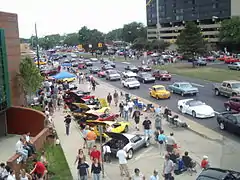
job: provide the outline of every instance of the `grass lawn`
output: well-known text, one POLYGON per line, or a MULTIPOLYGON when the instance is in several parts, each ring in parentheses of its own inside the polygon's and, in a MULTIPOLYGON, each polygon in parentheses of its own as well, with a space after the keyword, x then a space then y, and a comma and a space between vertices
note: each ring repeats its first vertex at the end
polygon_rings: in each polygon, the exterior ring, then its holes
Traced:
POLYGON ((237 71, 225 69, 216 68, 208 67, 200 67, 192 68, 192 64, 191 63, 189 64, 172 64, 161 66, 154 66, 155 69, 166 70, 170 72, 171 73, 189 77, 199 79, 211 81, 216 82, 221 82, 224 80, 239 80, 240 82, 240 73, 237 71))

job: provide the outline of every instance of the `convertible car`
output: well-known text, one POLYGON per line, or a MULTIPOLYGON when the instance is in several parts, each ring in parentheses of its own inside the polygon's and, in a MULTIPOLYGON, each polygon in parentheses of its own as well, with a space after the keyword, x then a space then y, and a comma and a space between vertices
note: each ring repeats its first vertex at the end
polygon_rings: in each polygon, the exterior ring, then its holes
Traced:
POLYGON ((105 132, 105 134, 111 138, 110 140, 103 144, 105 145, 105 144, 109 146, 111 150, 111 152, 116 158, 116 154, 118 150, 123 149, 127 152, 127 156, 129 160, 130 159, 133 157, 134 152, 144 147, 148 147, 149 145, 149 139, 145 139, 147 138, 143 135, 137 134, 128 134, 122 133, 124 134, 119 133, 109 132, 105 132))
POLYGON ((178 101, 178 109, 183 113, 188 114, 196 118, 208 118, 213 117, 215 116, 215 112, 211 106, 207 105, 203 102, 198 100, 190 99, 183 99, 178 101))
POLYGON ((74 90, 76 91, 70 91, 66 92, 63 98, 64 100, 64 102, 68 103, 72 103, 74 102, 79 103, 83 103, 83 100, 81 99, 88 99, 95 98, 95 96, 90 95, 90 92, 86 92, 78 90, 74 90))
POLYGON ((152 86, 149 90, 149 93, 151 97, 153 97, 157 99, 167 99, 171 97, 171 93, 168 91, 166 89, 163 85, 156 85, 152 86))
POLYGON ((181 96, 190 95, 196 95, 199 91, 197 87, 193 87, 191 83, 187 82, 176 82, 171 85, 169 85, 169 88, 172 93, 180 94, 181 96))

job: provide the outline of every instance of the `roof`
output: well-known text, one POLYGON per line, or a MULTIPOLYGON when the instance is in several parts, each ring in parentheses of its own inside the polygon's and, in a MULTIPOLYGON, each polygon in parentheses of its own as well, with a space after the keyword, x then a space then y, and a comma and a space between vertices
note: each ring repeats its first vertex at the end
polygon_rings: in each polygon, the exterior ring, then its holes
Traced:
POLYGON ((160 85, 155 85, 151 87, 155 88, 164 87, 166 86, 160 85))
POLYGON ((222 81, 225 83, 231 83, 229 84, 236 83, 240 83, 240 81, 234 80, 228 80, 226 81, 222 81))

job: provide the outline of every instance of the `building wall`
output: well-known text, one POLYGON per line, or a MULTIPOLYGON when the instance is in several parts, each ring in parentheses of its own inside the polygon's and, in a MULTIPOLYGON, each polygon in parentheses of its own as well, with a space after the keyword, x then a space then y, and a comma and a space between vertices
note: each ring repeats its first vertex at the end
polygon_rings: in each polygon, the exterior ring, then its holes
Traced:
POLYGON ((240 14, 240 0, 231 0, 231 16, 239 16, 240 14))
POLYGON ((19 89, 19 84, 16 76, 19 71, 19 66, 21 58, 20 51, 20 43, 18 27, 18 19, 17 14, 8 13, 2 12, 0 12, 0 28, 4 29, 5 33, 6 47, 8 64, 9 80, 10 85, 11 101, 11 105, 18 106, 24 104, 24 97, 22 92, 20 88, 19 89))
POLYGON ((3 111, 1 112, 0 113, 0 137, 3 136, 5 136, 7 134, 6 123, 6 113, 7 112, 3 111))

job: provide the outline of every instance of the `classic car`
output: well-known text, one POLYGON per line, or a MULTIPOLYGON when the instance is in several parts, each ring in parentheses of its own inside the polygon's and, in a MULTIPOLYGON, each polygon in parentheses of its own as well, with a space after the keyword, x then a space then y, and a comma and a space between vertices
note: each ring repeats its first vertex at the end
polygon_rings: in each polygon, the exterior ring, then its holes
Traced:
POLYGON ((139 71, 146 71, 144 72, 151 71, 152 70, 150 66, 144 65, 138 67, 139 71))
POLYGON ((76 77, 72 77, 70 78, 66 78, 58 80, 56 81, 59 83, 66 82, 70 82, 68 83, 75 81, 76 79, 76 77))
POLYGON ((230 132, 235 133, 239 135, 240 135, 240 114, 237 112, 229 112, 225 113, 222 113, 217 115, 217 121, 219 125, 219 128, 222 130, 226 130, 230 132))
POLYGON ((44 76, 49 76, 57 74, 59 72, 58 68, 44 68, 40 70, 41 75, 44 76))
POLYGON ((228 68, 232 70, 238 70, 239 72, 240 68, 240 62, 235 62, 233 63, 228 65, 228 68))
POLYGON ((95 96, 91 96, 90 93, 91 92, 86 92, 78 90, 72 90, 74 91, 69 91, 64 94, 63 98, 66 103, 71 103, 75 102, 77 103, 82 102, 82 98, 88 99, 93 98, 95 98, 95 96))
POLYGON ((123 87, 125 87, 129 89, 134 88, 140 88, 140 82, 135 78, 126 78, 122 79, 121 83, 123 87))
POLYGON ((181 96, 190 95, 196 95, 199 91, 197 87, 193 87, 192 84, 191 84, 188 82, 176 82, 171 85, 169 85, 169 90, 173 93, 180 94, 181 96))
POLYGON ((102 135, 104 139, 107 139, 108 137, 106 133, 105 135, 105 132, 122 133, 127 133, 129 129, 130 123, 125 121, 116 122, 114 121, 103 121, 95 120, 91 120, 86 122, 89 126, 94 128, 94 131, 98 137, 99 135, 100 137, 99 126, 102 126, 103 128, 103 133, 102 135))
POLYGON ((98 77, 106 77, 106 75, 105 71, 99 71, 97 74, 98 77))
POLYGON ((178 108, 181 112, 181 113, 188 114, 194 117, 195 118, 208 118, 213 117, 215 116, 215 112, 212 107, 199 100, 189 99, 182 99, 184 100, 179 100, 177 104, 178 108))
POLYGON ((206 61, 213 62, 217 59, 213 56, 207 56, 206 59, 206 61))
POLYGON ((113 80, 120 80, 121 78, 120 74, 115 70, 108 70, 104 73, 106 73, 106 80, 112 81, 113 80))
POLYGON ((168 71, 162 70, 163 71, 156 70, 158 71, 154 71, 152 75, 154 77, 159 80, 169 80, 170 81, 172 77, 170 73, 168 71))
POLYGON ((124 69, 128 71, 131 71, 135 73, 138 73, 139 70, 136 66, 132 65, 127 65, 124 69))
POLYGON ((143 83, 148 83, 149 82, 154 83, 155 81, 155 76, 154 78, 151 74, 144 72, 140 73, 139 73, 137 78, 138 78, 139 81, 143 83))
POLYGON ((227 58, 223 61, 227 64, 234 63, 235 62, 239 62, 240 60, 236 58, 232 57, 228 57, 230 58, 227 58))
POLYGON ((196 180, 239 180, 240 176, 240 172, 237 172, 232 170, 228 170, 217 168, 209 168, 202 170, 202 171, 198 176, 196 180))
POLYGON ((107 64, 108 65, 103 65, 102 68, 102 70, 106 70, 104 71, 109 70, 114 68, 112 66, 107 64))
POLYGON ((35 64, 38 65, 38 64, 40 65, 46 65, 48 63, 45 61, 41 61, 40 59, 39 63, 37 62, 39 61, 35 61, 35 64))
POLYGON ((80 62, 78 64, 78 69, 86 69, 88 67, 84 64, 86 63, 80 62))
POLYGON ((119 133, 109 132, 105 132, 105 134, 111 138, 110 140, 103 144, 103 146, 106 145, 110 146, 111 152, 116 158, 116 154, 118 150, 123 149, 125 150, 127 154, 127 158, 129 159, 133 158, 134 152, 142 148, 150 146, 149 145, 149 139, 150 138, 146 139, 146 136, 141 134, 130 134, 122 133, 124 134, 119 133))
POLYGON ((93 66, 93 63, 89 60, 85 60, 84 62, 86 66, 93 66))
POLYGON ((136 78, 137 76, 138 75, 134 72, 130 71, 124 71, 126 72, 122 72, 121 74, 123 78, 136 78))
POLYGON ((116 68, 116 64, 113 62, 109 60, 105 61, 104 62, 105 65, 109 65, 113 67, 114 68, 116 68))
POLYGON ((166 88, 162 85, 156 85, 152 86, 149 90, 149 93, 151 97, 153 97, 157 99, 167 99, 171 97, 171 96, 170 92, 166 90, 166 88))
POLYGON ((231 111, 232 110, 240 112, 240 97, 236 96, 229 98, 227 102, 224 102, 224 106, 227 111, 231 111))
POLYGON ((93 121, 115 121, 119 116, 118 114, 106 113, 102 113, 92 110, 89 111, 85 113, 81 113, 73 112, 72 114, 74 118, 80 120, 78 121, 80 125, 84 123, 93 123, 93 121))
POLYGON ((102 70, 98 67, 94 66, 90 68, 89 71, 91 74, 96 74, 102 70))
POLYGON ((105 64, 105 62, 110 61, 109 59, 103 58, 101 60, 100 58, 100 63, 105 64))

